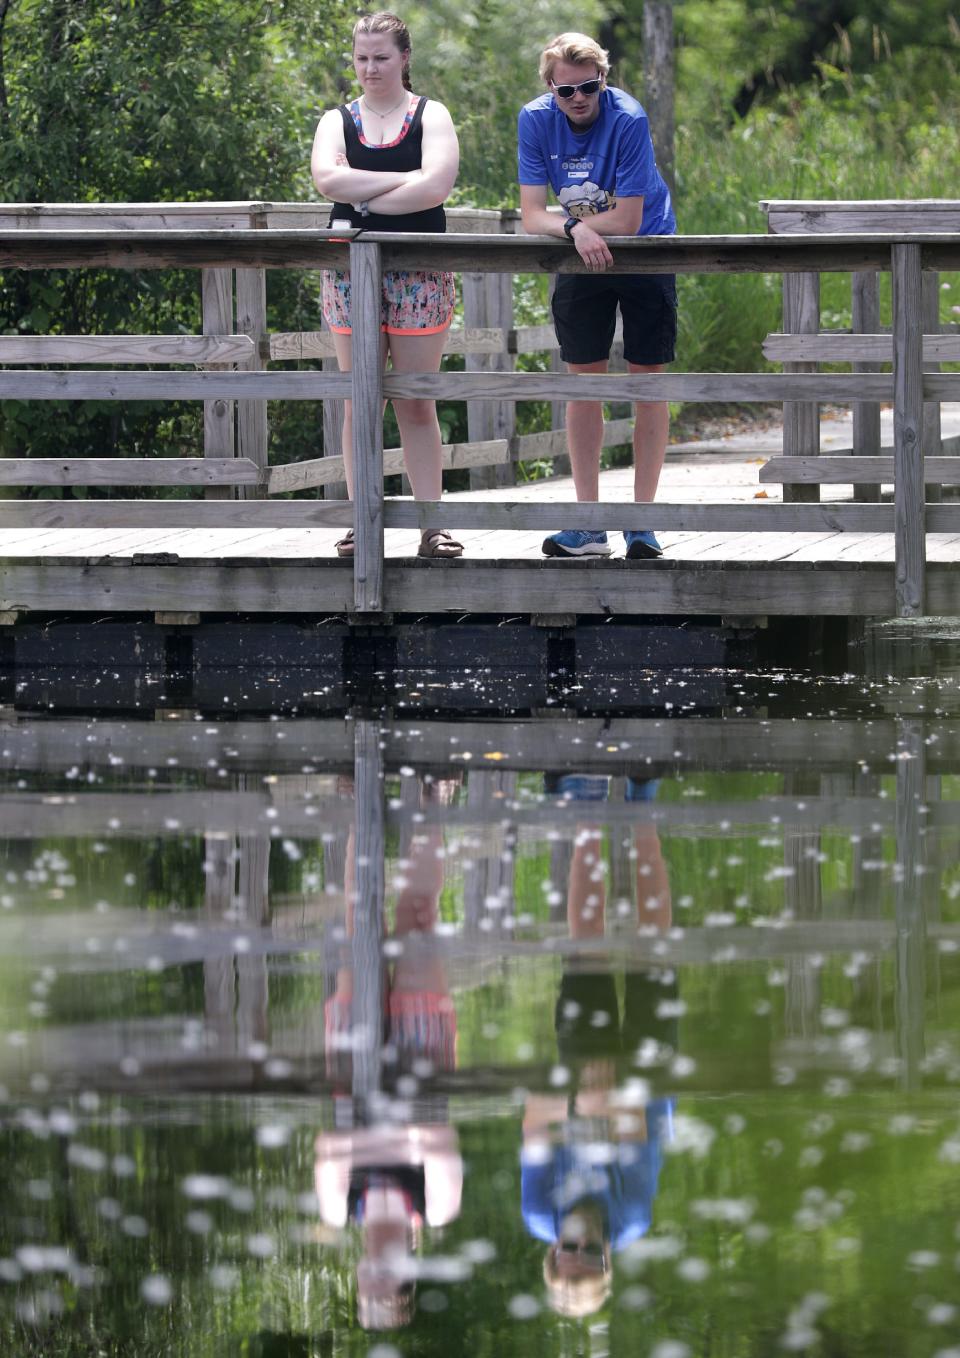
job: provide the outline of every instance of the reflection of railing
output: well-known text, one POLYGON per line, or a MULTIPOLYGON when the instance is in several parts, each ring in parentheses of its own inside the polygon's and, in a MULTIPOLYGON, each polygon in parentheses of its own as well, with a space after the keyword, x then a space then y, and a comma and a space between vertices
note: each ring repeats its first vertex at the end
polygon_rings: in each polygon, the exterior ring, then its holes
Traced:
MULTIPOLYGON (((960 376, 923 373, 921 290, 923 271, 960 265, 960 236, 679 237, 618 240, 614 245, 616 272, 731 272, 892 271, 894 300, 893 374, 656 374, 595 376, 501 372, 394 374, 381 372, 379 329, 381 270, 439 268, 495 275, 581 269, 568 245, 551 240, 488 234, 424 237, 352 233, 349 245, 322 230, 17 231, 0 234, 0 261, 6 267, 200 267, 215 274, 233 268, 246 279, 267 268, 350 266, 353 283, 353 373, 263 372, 260 352, 248 359, 246 372, 26 371, 0 373, 0 396, 21 399, 201 399, 218 436, 208 441, 210 484, 233 473, 266 484, 266 433, 261 404, 267 400, 352 398, 357 471, 355 506, 285 503, 204 504, 193 502, 8 503, 0 505, 0 526, 239 527, 356 526, 353 607, 359 613, 380 613, 384 605, 384 528, 445 526, 478 529, 548 529, 555 527, 556 506, 506 502, 414 503, 383 498, 382 407, 383 398, 424 397, 472 402, 583 399, 614 400, 847 402, 893 400, 895 412, 895 504, 656 504, 657 525, 666 530, 793 532, 835 530, 894 532, 896 554, 896 609, 904 617, 924 612, 925 532, 960 529, 960 508, 924 504, 923 405, 960 394, 960 376), (237 400, 242 466, 223 467, 232 451, 227 402, 237 400)), ((573 526, 644 528, 650 519, 648 505, 572 505, 563 515, 573 526)), ((458 580, 457 608, 515 608, 523 604, 495 578, 469 568, 458 580)), ((7 483, 42 480, 40 468, 27 459, 6 462, 7 483)), ((226 312, 211 330, 225 342, 233 341, 226 312)), ((109 460, 98 460, 97 474, 110 477, 109 460)), ((192 466, 184 473, 202 479, 205 467, 192 466)))
MULTIPOLYGON (((0 918, 0 942, 38 959, 78 954, 87 970, 204 964, 206 1022, 220 1037, 225 1084, 251 1082, 276 1031, 269 1022, 269 968, 331 969, 348 953, 355 973, 353 1028, 375 1036, 369 1046, 353 1045, 355 1094, 376 1087, 382 995, 376 982, 383 954, 387 847, 396 829, 440 825, 471 848, 448 859, 450 888, 463 895, 459 922, 436 937, 405 939, 404 948, 428 947, 455 970, 457 985, 477 984, 505 962, 554 956, 608 957, 614 933, 588 941, 568 937, 563 917, 534 923, 514 891, 511 862, 560 839, 569 843, 585 823, 608 826, 612 854, 629 826, 653 825, 664 838, 775 836, 783 842, 782 864, 767 881, 774 910, 739 922, 720 899, 696 902, 708 920, 689 928, 678 912, 668 933, 631 926, 615 936, 616 956, 634 965, 728 964, 779 959, 787 965, 788 993, 812 1023, 820 1011, 818 971, 826 954, 892 955, 896 960, 897 1044, 904 1080, 917 1078, 923 1050, 927 941, 953 951, 960 941, 960 925, 941 922, 936 909, 940 866, 960 827, 960 804, 943 796, 938 776, 960 766, 960 722, 909 717, 865 722, 800 720, 437 722, 395 725, 358 721, 99 723, 92 738, 87 722, 7 722, 0 727, 4 759, 20 773, 81 770, 96 780, 44 795, 11 788, 0 793, 0 819, 6 839, 95 835, 100 841, 205 835, 205 915, 128 910, 60 914, 57 926, 24 938, 17 915, 0 918), (780 770, 783 784, 759 798, 686 798, 666 789, 654 801, 578 801, 518 794, 517 772, 547 768, 648 778, 693 771, 780 770), (272 845, 288 838, 323 845, 324 889, 316 891, 317 912, 278 922, 267 895, 272 845), (452 807, 408 797, 385 803, 384 776, 398 771, 407 786, 465 768, 467 793, 452 807), (119 766, 127 773, 149 766, 176 768, 177 786, 144 792, 104 790, 102 776, 119 766), (333 911, 344 911, 348 888, 342 853, 334 863, 333 842, 352 831, 356 848, 352 936, 326 929, 333 911), (828 896, 820 832, 851 830, 846 882, 828 896), (212 768, 230 770, 230 786, 219 790, 206 783, 212 768)), ((277 1078, 316 1082, 316 1070, 281 1061, 277 1078)), ((319 1021, 296 1039, 310 1052, 323 1045, 319 1021)), ((188 1063, 175 1079, 187 1087, 198 1071, 188 1063)))

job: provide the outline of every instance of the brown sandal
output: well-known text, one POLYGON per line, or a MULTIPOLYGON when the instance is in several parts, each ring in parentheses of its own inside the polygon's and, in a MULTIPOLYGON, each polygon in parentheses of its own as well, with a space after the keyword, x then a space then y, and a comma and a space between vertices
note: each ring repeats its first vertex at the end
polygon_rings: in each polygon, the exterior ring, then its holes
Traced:
POLYGON ((354 533, 353 529, 349 529, 341 540, 335 544, 338 556, 342 558, 353 558, 355 554, 355 548, 354 533))
POLYGON ((452 538, 450 534, 444 530, 435 529, 425 531, 422 536, 417 555, 421 558, 434 559, 457 559, 463 554, 463 545, 452 538))

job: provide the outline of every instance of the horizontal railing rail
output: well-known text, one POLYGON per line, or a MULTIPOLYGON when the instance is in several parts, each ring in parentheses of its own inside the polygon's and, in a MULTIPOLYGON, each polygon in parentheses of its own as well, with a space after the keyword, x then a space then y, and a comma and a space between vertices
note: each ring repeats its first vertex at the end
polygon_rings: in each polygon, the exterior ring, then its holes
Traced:
MULTIPOLYGON (((925 373, 921 300, 923 270, 960 267, 960 233, 904 233, 632 238, 612 239, 613 272, 707 272, 774 273, 891 271, 893 278, 892 373, 685 373, 586 375, 499 371, 384 374, 381 369, 379 332, 380 278, 383 268, 441 268, 495 274, 583 271, 583 264, 567 244, 552 239, 476 232, 434 236, 378 235, 316 228, 204 228, 9 230, 0 209, 0 268, 201 268, 210 293, 225 270, 237 269, 239 282, 266 268, 350 267, 353 286, 353 369, 351 373, 265 370, 261 344, 246 323, 233 330, 226 306, 206 337, 214 345, 249 338, 238 361, 247 370, 173 371, 7 369, 0 372, 0 399, 203 400, 206 412, 236 401, 240 424, 256 401, 352 399, 356 458, 355 503, 124 501, 79 503, 16 501, 0 504, 0 525, 129 525, 343 525, 352 521, 356 532, 353 609, 363 614, 383 611, 384 528, 447 525, 535 530, 555 525, 556 505, 457 501, 440 504, 384 500, 383 399, 402 397, 506 403, 531 400, 814 402, 894 401, 894 506, 857 504, 656 505, 657 523, 665 528, 811 532, 823 529, 895 533, 896 610, 905 617, 924 611, 925 531, 960 532, 960 507, 924 505, 923 403, 960 398, 960 374, 925 373)), ((284 483, 265 466, 265 429, 259 429, 257 452, 226 469, 230 449, 208 442, 209 459, 183 459, 184 475, 172 483, 279 488, 284 483)), ((579 504, 563 513, 572 526, 601 527, 613 508, 624 527, 647 525, 648 505, 579 504)), ((70 484, 81 458, 39 464, 35 484, 70 484)), ((22 484, 26 459, 17 459, 7 484, 22 484)), ((105 459, 91 459, 91 475, 109 477, 105 459)), ((493 440, 490 455, 502 454, 510 439, 493 440)), ((174 468, 153 472, 155 485, 174 468)))

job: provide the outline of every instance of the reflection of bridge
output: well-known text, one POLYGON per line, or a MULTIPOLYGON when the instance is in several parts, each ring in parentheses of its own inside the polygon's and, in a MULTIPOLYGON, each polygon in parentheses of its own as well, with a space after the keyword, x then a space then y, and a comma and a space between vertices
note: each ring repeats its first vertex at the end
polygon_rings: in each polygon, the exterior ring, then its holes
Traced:
MULTIPOLYGON (((547 341, 509 327, 502 281, 509 275, 580 267, 565 244, 487 230, 430 238, 358 235, 346 243, 317 228, 319 210, 287 205, 202 205, 0 209, 0 259, 7 268, 202 268, 205 336, 0 338, 0 361, 6 364, 122 363, 123 369, 0 372, 0 396, 24 400, 203 400, 206 438, 203 458, 147 459, 6 459, 0 473, 8 486, 203 487, 207 499, 0 502, 6 556, 0 577, 0 609, 11 622, 21 611, 154 612, 186 617, 231 612, 365 615, 464 612, 558 617, 627 614, 702 615, 906 616, 960 611, 955 560, 960 508, 926 501, 926 483, 955 484, 954 459, 934 456, 932 409, 960 389, 960 377, 932 371, 957 345, 953 336, 923 338, 934 271, 960 266, 960 237, 949 211, 941 234, 875 233, 868 219, 839 234, 624 239, 615 250, 617 271, 783 273, 788 336, 770 338, 788 373, 581 376, 511 371, 504 330, 515 352, 547 341), (786 402, 789 455, 763 478, 785 482, 784 502, 759 501, 656 503, 656 528, 673 537, 667 560, 652 563, 524 561, 515 535, 556 529, 558 506, 496 493, 432 505, 384 497, 381 400, 393 396, 428 396, 471 403, 473 441, 448 453, 451 465, 496 464, 560 452, 555 432, 520 442, 502 413, 521 401, 561 402, 567 399, 786 402), (379 275, 383 268, 441 267, 463 271, 470 281, 468 329, 458 344, 476 371, 384 376, 379 367, 379 275), (347 264, 354 277, 354 373, 266 371, 267 361, 327 353, 322 338, 266 334, 265 270, 347 264), (266 400, 338 400, 354 401, 357 443, 357 504, 262 498, 326 484, 341 473, 336 459, 271 468, 267 463, 266 400), (875 277, 893 274, 893 336, 855 335, 838 352, 854 364, 851 375, 810 371, 828 351, 817 348, 816 282, 821 272, 853 272, 857 329, 875 329, 875 277), (413 532, 437 523, 478 535, 467 559, 430 565, 384 556, 384 529, 413 532), (818 402, 855 403, 861 416, 854 459, 819 458, 813 440, 818 402), (893 461, 865 433, 864 415, 883 400, 895 404, 893 461), (329 557, 334 536, 355 518, 358 547, 353 572, 329 557), (841 480, 858 488, 854 503, 819 502, 820 486, 841 480), (893 475, 895 504, 867 503, 893 475), (893 374, 874 371, 889 351, 893 374), (173 371, 189 363, 212 371, 173 371)), ((586 527, 649 527, 650 506, 620 503, 565 506, 564 523, 586 527)))
MULTIPOLYGON (((357 975, 378 976, 384 940, 383 909, 393 868, 386 845, 403 843, 413 828, 440 824, 458 849, 445 860, 456 916, 439 934, 403 943, 443 961, 455 992, 568 956, 627 966, 718 966, 777 961, 787 974, 789 1034, 795 1039, 818 1032, 821 966, 828 956, 895 966, 896 1048, 906 1079, 919 1077, 927 989, 938 982, 927 949, 958 950, 960 927, 939 920, 940 865, 954 860, 960 812, 942 796, 941 776, 960 767, 960 722, 906 717, 864 721, 783 720, 436 722, 374 724, 366 721, 112 723, 8 721, 0 729, 3 758, 23 778, 46 774, 68 790, 36 794, 8 786, 0 794, 0 823, 5 841, 94 836, 105 844, 135 838, 204 839, 204 912, 111 909, 108 913, 45 910, 39 931, 25 902, 15 914, 0 914, 0 948, 32 964, 95 976, 199 965, 204 975, 203 1023, 157 1020, 57 1031, 40 1028, 14 1058, 25 1066, 81 1072, 108 1087, 185 1089, 212 1088, 320 1089, 324 1041, 322 1004, 292 1022, 270 1011, 270 978, 294 975, 331 977, 346 957, 357 975), (526 853, 550 853, 550 880, 565 881, 571 844, 586 816, 609 829, 611 898, 630 899, 636 883, 625 855, 634 829, 654 826, 662 836, 731 839, 761 833, 783 847, 774 886, 782 905, 745 925, 718 905, 698 926, 686 927, 679 912, 667 934, 609 921, 606 937, 574 941, 567 937, 562 905, 536 921, 515 893, 516 864, 526 853), (663 795, 655 801, 580 803, 545 797, 521 775, 545 770, 671 779, 686 774, 779 773, 780 787, 759 797, 692 798, 663 795), (283 840, 309 841, 323 853, 323 886, 270 900, 269 861, 283 840), (447 773, 465 769, 466 790, 458 806, 419 805, 415 772, 447 773), (822 837, 837 829, 851 831, 844 887, 826 885, 822 837), (357 901, 352 938, 343 934, 346 840, 352 830, 356 844, 357 901), (161 776, 149 793, 104 790, 117 769, 125 785, 148 768, 175 770, 176 787, 161 776), (400 796, 385 800, 383 777, 401 771, 400 796), (352 774, 351 796, 337 795, 336 780, 352 774)), ((379 1033, 379 986, 355 989, 356 1024, 379 1033)), ((510 1072, 489 1072, 491 1087, 507 1088, 510 1072)))

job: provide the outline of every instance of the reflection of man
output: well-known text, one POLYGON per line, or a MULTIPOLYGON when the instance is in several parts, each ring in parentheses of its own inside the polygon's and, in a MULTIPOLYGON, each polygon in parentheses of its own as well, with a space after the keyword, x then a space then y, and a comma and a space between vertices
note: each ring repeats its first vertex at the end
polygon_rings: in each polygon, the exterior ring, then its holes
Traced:
MULTIPOLYGON (((464 1167, 455 1130, 446 1125, 446 1102, 442 1098, 416 1099, 415 1123, 383 1122, 320 1135, 316 1142, 315 1182, 322 1221, 336 1229, 355 1224, 360 1230, 364 1250, 357 1266, 358 1318, 362 1328, 376 1330, 407 1325, 413 1317, 415 1260, 424 1228, 442 1227, 459 1216, 464 1167)), ((419 823, 419 816, 403 838, 393 938, 399 944, 394 962, 382 974, 384 1029, 377 1049, 385 1064, 388 1060, 395 1077, 413 1071, 449 1072, 455 1065, 456 1017, 443 960, 431 946, 443 883, 442 831, 439 825, 419 823)), ((324 1006, 328 1076, 337 1084, 350 1078, 350 1054, 357 1036, 353 1023, 354 971, 346 965, 337 972, 335 991, 324 1006)), ((353 934, 356 907, 354 831, 350 831, 344 879, 348 936, 353 934)), ((449 801, 456 791, 454 782, 425 779, 419 786, 418 804, 449 801)), ((370 1118, 370 1110, 386 1105, 374 1090, 374 1097, 355 1109, 342 1099, 340 1114, 370 1118)))
MULTIPOLYGON (((571 1095, 530 1095, 525 1108, 521 1162, 521 1207, 528 1232, 549 1245, 543 1263, 550 1305, 564 1316, 592 1315, 608 1298, 612 1285, 612 1255, 649 1230, 664 1144, 671 1139, 673 1100, 647 1097, 637 1084, 618 1087, 618 1079, 632 1069, 637 1051, 643 1049, 645 1066, 662 1064, 677 1048, 677 1025, 670 1003, 677 991, 654 975, 631 969, 625 975, 622 1015, 614 976, 586 958, 573 958, 564 969, 555 1011, 559 1058, 570 1073, 571 1095)), ((571 940, 603 938, 605 930, 605 893, 601 861, 602 831, 593 816, 590 823, 578 824, 568 882, 567 915, 571 940)), ((671 920, 669 884, 656 828, 648 823, 635 828, 638 923, 665 931, 671 920)), ((597 803, 607 796, 608 779, 573 775, 560 779, 555 789, 572 800, 597 803)), ((656 782, 627 779, 627 799, 643 802, 655 796, 656 782)))
MULTIPOLYGON (((564 33, 553 39, 540 55, 540 75, 549 91, 521 109, 518 126, 520 199, 523 225, 526 232, 569 239, 590 273, 557 275, 552 309, 562 356, 571 373, 601 373, 607 370, 618 305, 623 319, 624 354, 630 373, 658 372, 673 359, 676 330, 676 293, 674 275, 607 274, 612 258, 605 236, 672 235, 676 227, 669 191, 657 169, 646 115, 640 104, 624 91, 607 85, 608 55, 594 40, 580 33, 564 33), (547 187, 551 187, 566 216, 547 210, 547 187)), ((602 403, 572 400, 567 406, 568 443, 577 500, 598 500, 603 427, 602 403)), ((667 402, 637 403, 634 431, 635 501, 654 500, 666 447, 669 416, 667 402)), ((610 553, 606 532, 567 529, 544 539, 543 553, 554 557, 604 556, 610 553)), ((631 559, 658 558, 662 551, 652 531, 626 531, 626 556, 631 559)))

